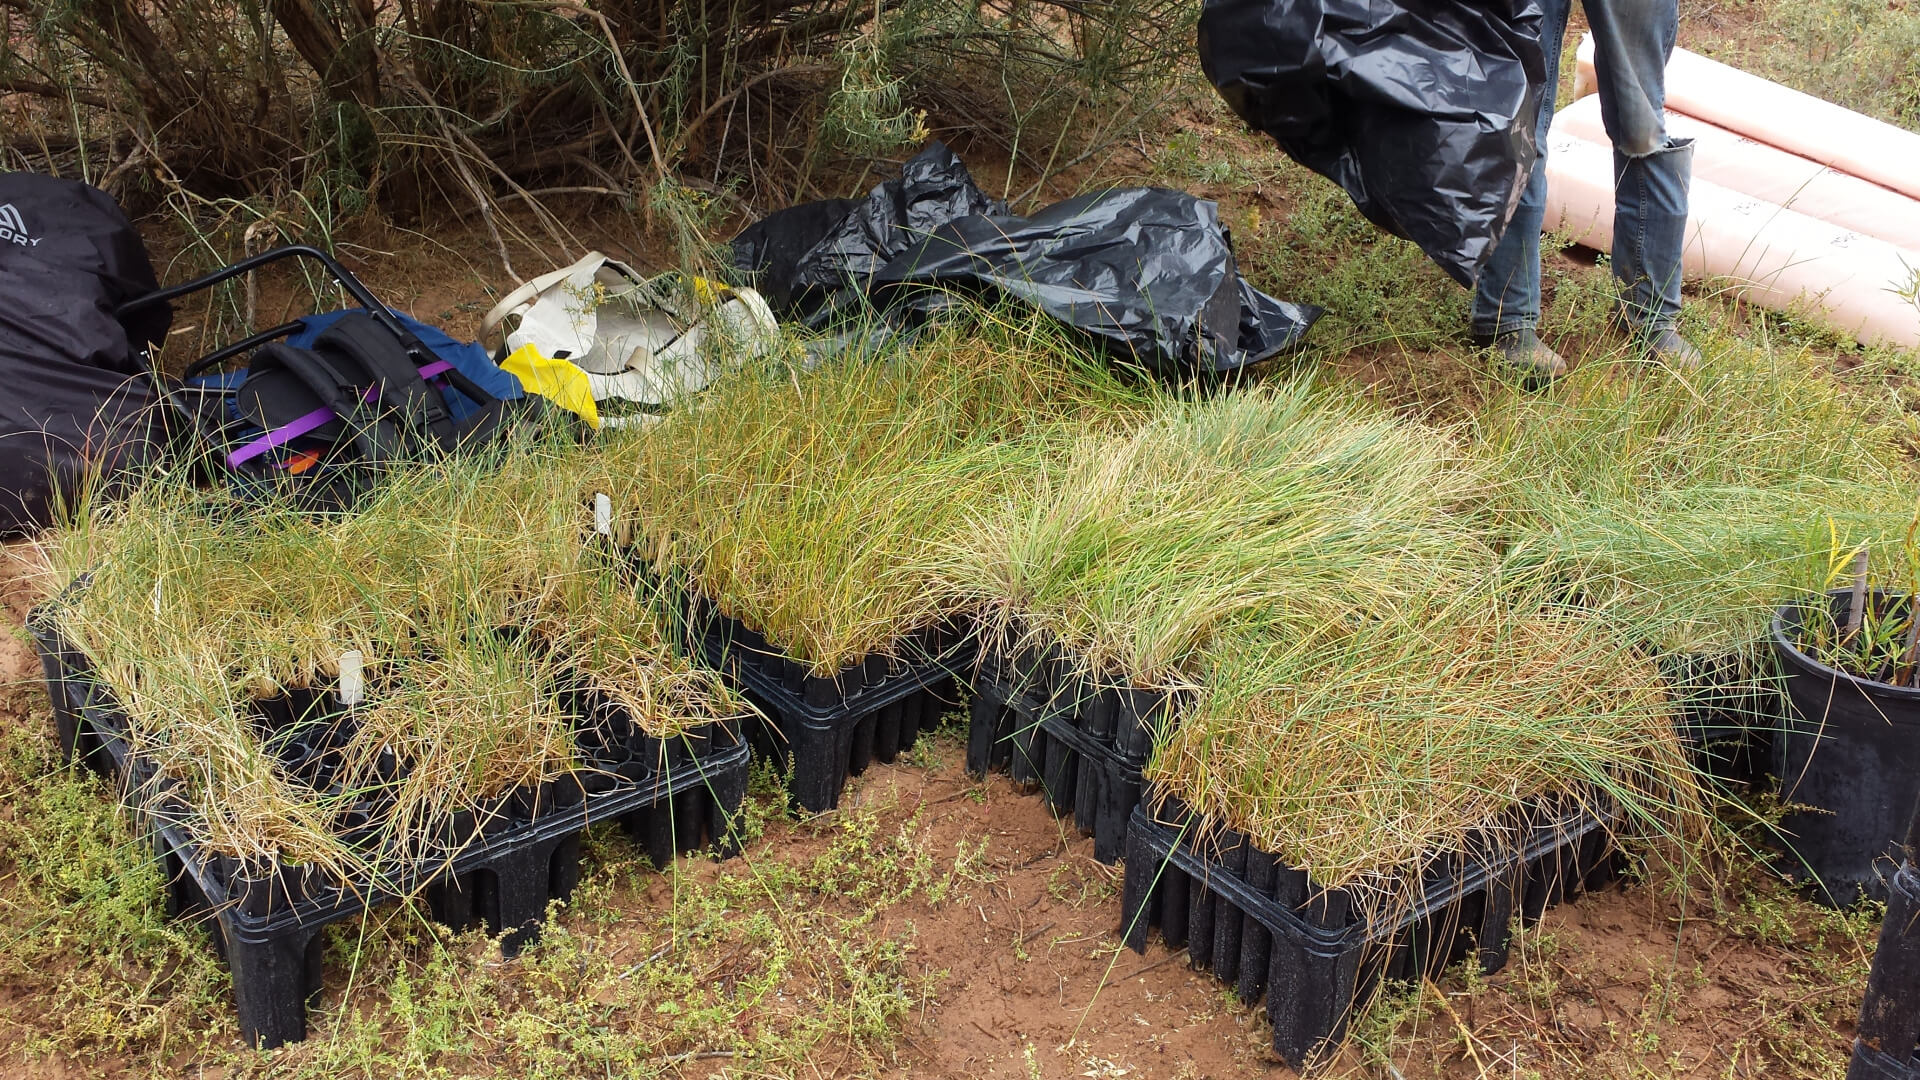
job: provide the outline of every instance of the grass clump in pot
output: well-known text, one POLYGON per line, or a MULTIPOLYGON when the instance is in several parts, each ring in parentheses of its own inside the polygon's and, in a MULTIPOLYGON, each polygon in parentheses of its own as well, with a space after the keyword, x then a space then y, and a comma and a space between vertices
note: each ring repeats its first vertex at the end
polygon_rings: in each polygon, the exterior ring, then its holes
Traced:
POLYGON ((1184 800, 1209 828, 1229 828, 1380 912, 1409 901, 1424 859, 1480 838, 1519 841, 1514 815, 1529 801, 1562 797, 1599 803, 1637 830, 1689 841, 1697 836, 1699 799, 1653 659, 1633 648, 1634 629, 1610 611, 1567 607, 1562 583, 1501 559, 1477 511, 1487 497, 1485 468, 1446 430, 1401 419, 1298 380, 1199 401, 1166 402, 1138 430, 1090 434, 1005 503, 978 514, 948 553, 945 573, 1005 641, 1060 646, 1098 677, 1186 692, 1184 712, 1159 733, 1146 769, 1156 793, 1184 800))
POLYGON ((692 588, 821 676, 889 648, 954 613, 954 601, 939 588, 929 554, 952 538, 973 509, 998 502, 1029 477, 1075 430, 1125 427, 1139 415, 1153 392, 1128 384, 1070 342, 1060 328, 1036 316, 982 311, 900 348, 830 358, 811 371, 788 359, 731 374, 691 405, 609 452, 613 490, 623 492, 636 547, 662 576, 681 575, 692 588))
POLYGON ((345 881, 376 881, 463 846, 509 795, 574 771, 574 719, 557 704, 562 680, 583 677, 624 707, 646 733, 665 739, 742 709, 716 678, 681 661, 648 598, 616 583, 585 544, 591 517, 576 475, 587 470, 583 451, 530 444, 490 461, 445 461, 398 474, 354 516, 324 518, 157 480, 118 505, 102 506, 48 543, 59 595, 53 615, 126 708, 131 744, 190 805, 195 839, 216 855, 320 868, 345 881), (364 671, 365 701, 350 711, 304 704, 334 687, 344 663, 364 671), (307 748, 295 761, 275 751, 297 743, 307 748))

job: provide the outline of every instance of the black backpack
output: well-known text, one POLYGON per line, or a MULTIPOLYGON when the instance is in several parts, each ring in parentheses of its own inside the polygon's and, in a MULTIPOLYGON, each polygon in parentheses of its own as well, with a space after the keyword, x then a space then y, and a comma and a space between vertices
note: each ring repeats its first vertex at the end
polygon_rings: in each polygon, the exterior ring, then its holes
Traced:
POLYGON ((73 506, 89 492, 106 488, 162 459, 168 443, 166 414, 147 371, 145 352, 165 336, 172 316, 167 304, 147 305, 122 317, 120 306, 156 288, 154 273, 138 233, 109 195, 85 184, 37 173, 0 173, 0 385, 7 389, 0 397, 0 535, 28 532, 50 524, 62 504, 73 506))
POLYGON ((256 350, 233 400, 239 414, 266 433, 254 444, 334 451, 349 448, 356 462, 373 467, 492 440, 507 416, 507 403, 486 393, 450 363, 435 358, 425 364, 400 336, 368 312, 349 312, 322 332, 310 350, 272 341, 256 350), (478 405, 457 422, 445 397, 433 383, 445 379, 478 405))
MULTIPOLYGON (((358 279, 321 250, 297 245, 273 249, 193 281, 139 298, 122 308, 123 313, 208 288, 272 261, 303 257, 318 261, 360 306, 339 315, 305 349, 280 340, 307 330, 303 319, 265 330, 199 359, 167 396, 196 434, 196 454, 216 482, 233 482, 248 490, 288 492, 320 510, 346 508, 394 464, 493 444, 509 432, 544 421, 543 399, 530 395, 508 396, 493 392, 425 345, 415 330, 430 331, 381 305, 358 279), (243 375, 210 375, 243 354, 249 361, 243 375)), ((498 387, 519 385, 475 353, 498 387)))

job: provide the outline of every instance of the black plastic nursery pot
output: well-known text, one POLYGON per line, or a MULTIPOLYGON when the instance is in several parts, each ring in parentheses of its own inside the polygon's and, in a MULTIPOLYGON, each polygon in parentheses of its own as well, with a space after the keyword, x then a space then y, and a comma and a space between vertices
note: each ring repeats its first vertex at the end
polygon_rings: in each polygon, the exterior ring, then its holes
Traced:
POLYGON ((1920 1080, 1920 1062, 1912 1052, 1902 1056, 1881 1051, 1856 1040, 1845 1076, 1847 1080, 1920 1080))
MULTIPOLYGON (((457 929, 483 922, 509 956, 536 940, 550 900, 568 898, 579 878, 580 835, 590 824, 617 820, 643 845, 656 866, 666 866, 675 855, 714 845, 724 856, 737 849, 731 821, 745 797, 750 753, 738 719, 705 724, 679 738, 661 739, 645 735, 625 714, 579 689, 562 693, 577 722, 576 743, 584 768, 562 779, 508 793, 482 815, 464 812, 441 824, 445 855, 394 868, 379 881, 347 883, 301 866, 247 862, 207 851, 194 839, 193 812, 174 782, 132 749, 126 715, 84 656, 38 613, 29 623, 41 657, 61 745, 71 758, 117 781, 123 799, 136 810, 166 877, 168 913, 203 920, 231 971, 239 1023, 248 1044, 269 1047, 306 1038, 306 1011, 322 988, 322 928, 404 895, 423 895, 435 918, 457 929)), ((310 783, 324 785, 334 752, 349 737, 353 716, 324 691, 303 691, 262 703, 253 720, 280 767, 310 783)), ((370 801, 364 813, 350 814, 342 839, 355 843, 353 819, 370 823, 381 808, 370 801)), ((395 760, 395 777, 407 767, 395 760)))
POLYGON ((1532 921, 1564 898, 1611 883, 1618 869, 1610 819, 1570 800, 1543 800, 1522 810, 1462 852, 1432 855, 1404 872, 1407 901, 1385 916, 1369 918, 1344 890, 1322 888, 1305 873, 1230 831, 1203 833, 1194 815, 1175 800, 1151 799, 1134 813, 1128 836, 1121 926, 1126 946, 1143 953, 1155 928, 1170 949, 1186 948, 1192 966, 1229 983, 1249 1005, 1265 996, 1276 1056, 1303 1072, 1326 1060, 1343 1041, 1349 1020, 1386 982, 1436 977, 1444 968, 1471 955, 1486 974, 1505 966, 1512 920, 1532 921))
POLYGON ((1905 835, 1908 855, 1890 881, 1888 901, 1865 992, 1846 1080, 1915 1080, 1920 1074, 1920 972, 1920 871, 1913 860, 1913 851, 1920 846, 1920 806, 1916 808, 1905 835))
MULTIPOLYGON (((1862 678, 1822 664, 1800 650, 1795 643, 1807 609, 1798 603, 1783 606, 1773 619, 1771 641, 1785 674, 1786 694, 1791 707, 1777 743, 1774 764, 1784 803, 1807 808, 1788 813, 1780 824, 1789 870, 1807 878, 1816 898, 1837 906, 1848 906, 1862 898, 1887 899, 1889 881, 1900 862, 1908 814, 1920 789, 1920 690, 1862 678)), ((1838 614, 1849 603, 1849 593, 1839 590, 1825 598, 1838 614)), ((1892 599, 1876 593, 1872 603, 1888 603, 1892 599)))
POLYGON ((1156 739, 1181 708, 1175 697, 1161 690, 1137 688, 1087 676, 1067 650, 1032 646, 1014 650, 983 647, 973 678, 974 695, 969 720, 967 766, 976 777, 991 770, 1006 771, 1015 782, 1035 788, 1056 816, 1072 815, 1079 832, 1094 839, 1096 860, 1111 864, 1124 854, 1129 823, 1144 791, 1143 769, 1156 739))
POLYGON ((762 714, 749 723, 752 746, 786 771, 791 799, 800 810, 818 812, 834 808, 849 777, 861 774, 873 760, 891 764, 900 753, 911 750, 922 731, 932 729, 957 702, 956 675, 972 665, 976 647, 971 628, 954 621, 922 629, 899 640, 883 654, 875 653, 828 676, 811 675, 809 666, 789 657, 760 634, 700 597, 689 601, 689 625, 703 660, 728 675, 762 714))

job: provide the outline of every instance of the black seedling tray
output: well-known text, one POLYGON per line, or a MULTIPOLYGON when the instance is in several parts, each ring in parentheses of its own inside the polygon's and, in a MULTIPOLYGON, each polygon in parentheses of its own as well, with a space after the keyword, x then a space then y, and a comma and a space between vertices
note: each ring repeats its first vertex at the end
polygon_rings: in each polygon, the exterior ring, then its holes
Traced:
MULTIPOLYGON (((1136 769, 1143 767, 1166 726, 1185 708, 1181 696, 1159 689, 1131 686, 1123 677, 1098 677, 1088 674, 1069 649, 1056 645, 1011 647, 982 646, 975 674, 975 688, 986 687, 1005 699, 1036 703, 1045 716, 1058 716, 1114 758, 1136 769)), ((980 772, 986 767, 976 759, 970 758, 980 772)))
POLYGON ((957 624, 928 628, 900 642, 890 655, 872 655, 828 678, 809 674, 808 666, 787 657, 758 633, 717 610, 709 601, 692 600, 689 621, 706 662, 729 675, 764 717, 751 725, 753 747, 788 772, 791 798, 802 809, 814 813, 834 808, 848 777, 861 774, 873 759, 888 763, 913 746, 920 732, 933 727, 956 700, 955 674, 970 665, 975 648, 972 634, 957 624))
POLYGON ((988 770, 1005 770, 1016 783, 1036 786, 1055 815, 1073 814, 1078 831, 1094 838, 1096 860, 1111 864, 1125 852, 1128 823, 1143 794, 1143 767, 1159 730, 1181 708, 1177 698, 1162 691, 1109 684, 1086 677, 1064 651, 1054 648, 1012 653, 984 649, 974 675, 967 764, 972 774, 983 777, 988 770))
MULTIPOLYGON (((409 868, 374 885, 349 885, 299 867, 251 864, 205 852, 191 836, 192 811, 171 781, 131 749, 126 718, 108 687, 96 678, 88 659, 37 613, 30 623, 42 660, 61 745, 70 757, 117 781, 127 804, 136 808, 166 875, 169 913, 205 920, 231 970, 239 1022, 248 1044, 269 1047, 306 1038, 306 1008, 321 989, 321 928, 402 896, 423 893, 435 917, 459 930, 483 920, 509 957, 536 939, 550 899, 566 899, 579 879, 580 834, 590 823, 618 820, 642 843, 656 866, 712 842, 725 855, 736 850, 731 821, 746 793, 750 752, 734 721, 705 724, 680 739, 652 739, 585 690, 562 694, 584 725, 577 734, 578 750, 595 771, 504 796, 483 822, 465 814, 444 828, 449 839, 473 838, 448 848, 448 858, 409 868)), ((309 692, 272 701, 258 715, 264 742, 285 768, 311 782, 324 777, 330 753, 351 721, 351 712, 314 710, 332 695, 309 692)))
POLYGON ((1920 1051, 1904 1058, 1877 1050, 1856 1038, 1845 1080, 1920 1080, 1920 1051))
POLYGON ((1049 680, 1044 670, 1029 662, 1024 673, 1002 653, 984 653, 974 675, 968 738, 967 766, 976 777, 994 769, 1007 772, 1015 783, 1035 787, 1056 817, 1071 813, 1080 833, 1094 837, 1096 859, 1113 863, 1123 854, 1128 819, 1140 800, 1143 782, 1140 763, 1122 756, 1115 748, 1112 733, 1118 695, 1085 694, 1075 679, 1049 680))
POLYGON ((633 546, 622 547, 604 532, 599 540, 639 580, 666 592, 679 616, 687 654, 726 674, 759 711, 747 724, 754 753, 774 762, 785 773, 792 804, 809 813, 833 809, 849 777, 861 774, 874 759, 890 764, 958 702, 956 676, 971 666, 978 648, 971 627, 956 620, 922 629, 830 676, 813 676, 810 664, 798 661, 693 588, 679 570, 658 571, 633 546))
POLYGON ((1492 973, 1507 961, 1510 923, 1516 915, 1527 923, 1564 898, 1611 882, 1618 862, 1608 820, 1571 805, 1533 808, 1512 823, 1528 838, 1523 845, 1477 845, 1489 854, 1430 859, 1420 873, 1414 900, 1392 918, 1368 920, 1356 909, 1349 893, 1318 888, 1306 873, 1252 847, 1239 833, 1215 833, 1202 843, 1192 815, 1170 799, 1157 815, 1138 807, 1130 824, 1123 892, 1123 930, 1128 947, 1144 953, 1151 928, 1159 928, 1169 948, 1187 948, 1192 964, 1231 984, 1249 1005, 1265 993, 1276 1055, 1302 1071, 1323 1060, 1343 1041, 1348 1020, 1385 981, 1430 977, 1473 952, 1483 972, 1492 973))
POLYGON ((1776 673, 1755 670, 1756 660, 1733 654, 1683 653, 1661 656, 1661 673, 1673 691, 1677 731, 1698 772, 1737 792, 1763 787, 1772 773, 1776 739, 1786 725, 1786 706, 1776 673))

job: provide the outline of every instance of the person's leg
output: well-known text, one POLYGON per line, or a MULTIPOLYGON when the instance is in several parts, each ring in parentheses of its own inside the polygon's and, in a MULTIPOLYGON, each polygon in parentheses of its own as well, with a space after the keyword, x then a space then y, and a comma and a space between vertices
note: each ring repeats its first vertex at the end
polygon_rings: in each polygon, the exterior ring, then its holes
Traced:
POLYGON ((1517 332, 1534 330, 1539 320, 1541 300, 1539 240, 1545 211, 1547 138, 1555 104, 1561 48, 1572 0, 1539 0, 1542 11, 1542 43, 1547 79, 1535 132, 1538 155, 1519 204, 1500 241, 1478 276, 1471 318, 1471 332, 1477 341, 1488 341, 1517 332))
POLYGON ((1657 358, 1691 365, 1699 358, 1674 332, 1679 309, 1692 147, 1691 141, 1670 139, 1664 128, 1664 73, 1677 33, 1677 0, 1583 0, 1595 41, 1597 89, 1600 95, 1603 121, 1614 148, 1616 198, 1612 266, 1621 288, 1620 315, 1627 326, 1657 358))

